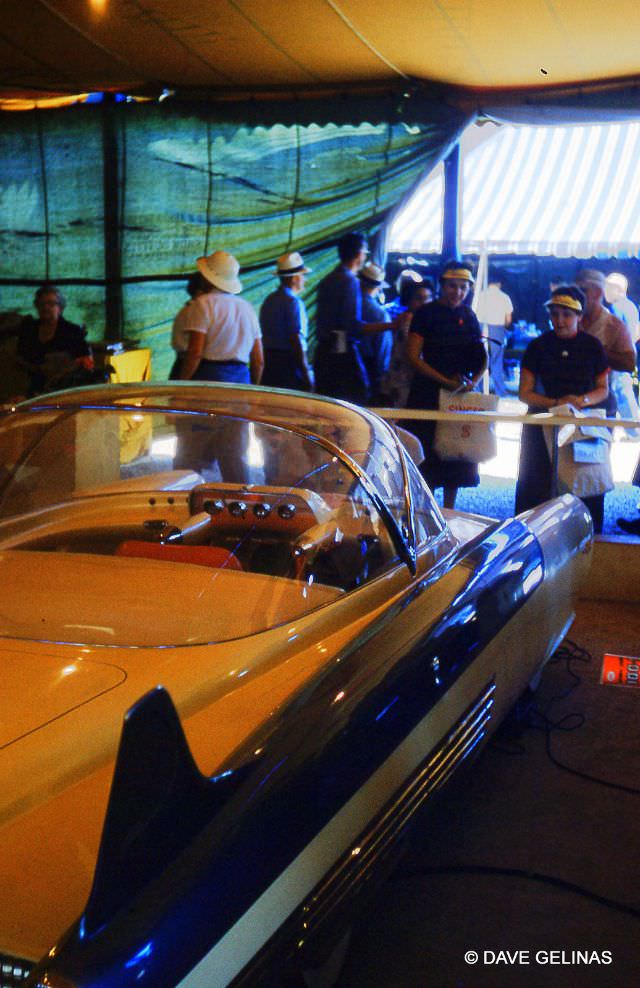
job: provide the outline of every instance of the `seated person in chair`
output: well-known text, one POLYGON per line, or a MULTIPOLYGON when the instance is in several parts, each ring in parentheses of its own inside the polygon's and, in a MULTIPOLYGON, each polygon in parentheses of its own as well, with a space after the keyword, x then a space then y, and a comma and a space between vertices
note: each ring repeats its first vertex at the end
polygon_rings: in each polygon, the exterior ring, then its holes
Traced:
POLYGON ((67 320, 62 315, 66 302, 61 292, 54 285, 44 284, 35 292, 34 303, 39 318, 28 316, 21 321, 16 354, 18 364, 30 375, 28 397, 67 387, 91 383, 91 373, 94 366, 90 348, 85 338, 86 334, 82 327, 67 320))

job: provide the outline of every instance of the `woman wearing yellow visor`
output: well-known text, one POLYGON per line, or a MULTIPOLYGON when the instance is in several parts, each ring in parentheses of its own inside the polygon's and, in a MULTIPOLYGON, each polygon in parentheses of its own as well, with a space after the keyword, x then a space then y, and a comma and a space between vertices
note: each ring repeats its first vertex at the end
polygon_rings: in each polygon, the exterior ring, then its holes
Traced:
MULTIPOLYGON (((608 393, 608 365, 604 350, 600 341, 577 328, 586 301, 582 291, 574 285, 558 285, 545 304, 551 320, 552 330, 543 333, 528 345, 521 363, 519 396, 531 413, 548 410, 557 405, 570 404, 579 410, 604 407, 608 393)), ((551 464, 542 429, 536 426, 523 426, 519 470, 516 491, 516 514, 550 498, 551 480, 551 464)), ((582 498, 593 518, 595 531, 602 531, 604 507, 604 494, 582 498)))
MULTIPOLYGON (((439 406, 439 394, 441 387, 450 391, 470 391, 476 387, 486 366, 486 355, 477 318, 465 301, 474 281, 470 265, 453 259, 445 264, 440 275, 440 290, 438 299, 419 308, 414 315, 407 340, 407 360, 414 372, 408 403, 409 408, 437 410, 439 406)), ((458 487, 473 487, 479 484, 478 464, 464 459, 442 460, 433 447, 436 422, 416 420, 406 424, 421 440, 426 455, 420 469, 431 489, 443 487, 443 507, 454 508, 458 487)))

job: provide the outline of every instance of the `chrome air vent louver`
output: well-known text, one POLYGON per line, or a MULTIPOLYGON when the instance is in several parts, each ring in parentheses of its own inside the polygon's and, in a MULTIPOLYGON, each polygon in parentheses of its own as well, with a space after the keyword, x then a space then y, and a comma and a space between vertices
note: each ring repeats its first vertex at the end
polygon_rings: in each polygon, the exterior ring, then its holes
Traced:
POLYGON ((310 930, 321 923, 323 919, 346 896, 353 893, 356 887, 366 880, 374 863, 393 843, 394 838, 426 800, 449 779, 457 767, 463 763, 485 739, 494 701, 495 682, 491 680, 468 709, 407 782, 395 799, 376 819, 369 830, 341 860, 304 906, 306 930, 310 930))

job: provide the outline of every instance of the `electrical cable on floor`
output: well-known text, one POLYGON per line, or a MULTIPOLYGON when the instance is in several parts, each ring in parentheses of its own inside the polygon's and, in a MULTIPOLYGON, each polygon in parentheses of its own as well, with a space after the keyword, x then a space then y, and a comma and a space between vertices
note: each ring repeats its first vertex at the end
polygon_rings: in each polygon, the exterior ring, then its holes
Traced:
MULTIPOLYGON (((572 767, 559 760, 552 750, 551 741, 553 731, 568 732, 576 730, 585 723, 584 713, 576 712, 569 713, 555 721, 548 715, 552 705, 557 701, 567 698, 581 683, 583 679, 570 667, 573 661, 588 663, 593 659, 590 653, 569 639, 565 639, 563 644, 554 652, 547 665, 556 665, 564 661, 566 665, 566 670, 572 681, 567 689, 551 697, 542 710, 535 706, 531 696, 523 707, 521 702, 517 720, 522 727, 545 731, 545 747, 548 758, 557 767, 563 771, 589 782, 632 795, 640 795, 640 789, 613 782, 572 767)), ((494 739, 491 744, 493 749, 507 755, 515 755, 524 754, 526 750, 522 744, 512 738, 506 741, 494 739)))
POLYGON ((576 884, 551 875, 514 868, 506 868, 491 866, 462 865, 460 866, 449 866, 403 869, 397 872, 392 880, 403 880, 416 877, 426 877, 432 875, 489 875, 522 878, 562 889, 579 895, 610 909, 640 919, 640 909, 608 898, 576 884))
POLYGON ((584 725, 585 717, 581 712, 570 713, 554 721, 549 715, 550 708, 555 702, 569 696, 582 682, 581 678, 571 667, 571 662, 576 661, 588 663, 593 659, 590 653, 569 639, 565 639, 564 643, 554 653, 549 664, 557 664, 563 661, 566 662, 566 670, 574 682, 563 692, 552 696, 542 711, 532 706, 530 711, 532 728, 545 730, 545 746, 547 755, 552 763, 562 770, 583 780, 632 795, 640 795, 639 789, 610 781, 572 767, 559 760, 554 754, 551 747, 552 731, 570 732, 584 725), (541 722, 539 728, 535 722, 537 718, 541 722))

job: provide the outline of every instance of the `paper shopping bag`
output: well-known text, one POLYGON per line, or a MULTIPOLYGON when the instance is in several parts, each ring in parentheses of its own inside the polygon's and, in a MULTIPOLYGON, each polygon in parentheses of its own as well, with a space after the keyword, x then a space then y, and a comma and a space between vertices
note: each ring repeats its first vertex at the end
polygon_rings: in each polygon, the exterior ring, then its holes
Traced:
MULTIPOLYGON (((476 463, 483 462, 492 458, 497 454, 497 443, 494 422, 468 422, 462 414, 457 421, 437 421, 433 447, 442 460, 457 460, 461 459, 476 463)), ((456 412, 495 411, 498 406, 499 396, 477 392, 453 393, 442 388, 439 393, 439 410, 456 412)))

